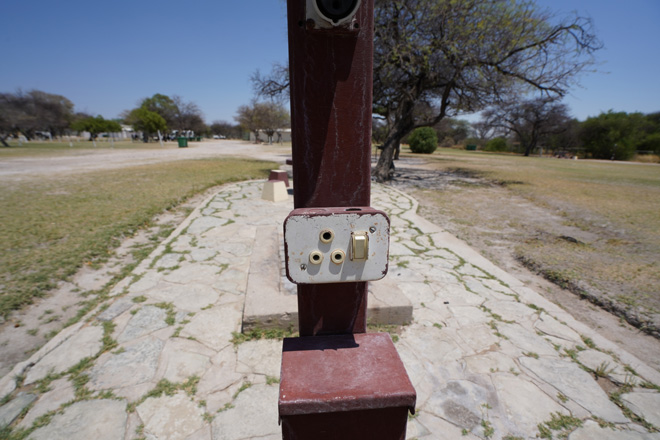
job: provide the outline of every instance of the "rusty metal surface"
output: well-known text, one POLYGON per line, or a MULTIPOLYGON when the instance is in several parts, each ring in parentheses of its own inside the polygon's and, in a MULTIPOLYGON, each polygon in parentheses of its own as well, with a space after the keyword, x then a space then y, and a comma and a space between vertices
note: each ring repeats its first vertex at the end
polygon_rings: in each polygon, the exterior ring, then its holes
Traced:
POLYGON ((367 282, 358 282, 356 283, 342 283, 340 288, 337 284, 298 285, 299 332, 301 336, 328 335, 339 334, 366 333, 367 289, 367 282))
MULTIPOLYGON (((287 0, 289 45, 293 172, 295 208, 317 207, 370 206, 370 192, 373 44, 373 0, 363 0, 350 30, 319 30, 306 20, 305 0, 287 0)), ((301 336, 328 334, 362 333, 366 331, 367 287, 366 282, 346 283, 339 291, 336 287, 320 284, 298 286, 299 326, 301 336)))
POLYGON ((289 416, 282 419, 282 431, 284 440, 367 440, 404 440, 406 436, 406 428, 408 416, 407 408, 396 407, 379 409, 337 413, 328 413, 293 416, 289 416))
POLYGON ((414 411, 416 396, 414 389, 389 335, 385 333, 371 333, 369 334, 341 335, 303 338, 288 338, 284 340, 280 388, 279 407, 280 417, 309 414, 334 413, 390 408, 403 408, 414 411))
POLYGON ((334 31, 309 31, 306 26, 305 1, 288 0, 288 24, 290 68, 293 170, 295 207, 368 206, 370 202, 370 184, 373 48, 373 0, 364 0, 355 17, 360 31, 347 34, 334 31))

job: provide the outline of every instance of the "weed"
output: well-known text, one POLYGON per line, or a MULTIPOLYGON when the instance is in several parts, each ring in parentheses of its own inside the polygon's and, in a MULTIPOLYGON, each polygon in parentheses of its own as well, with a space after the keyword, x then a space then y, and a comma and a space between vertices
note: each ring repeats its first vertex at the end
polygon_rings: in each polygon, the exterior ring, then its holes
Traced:
POLYGON ((112 335, 116 326, 117 325, 110 321, 104 321, 103 326, 104 334, 102 340, 102 344, 101 352, 105 352, 114 349, 118 345, 116 340, 112 339, 112 335))
POLYGON ((266 379, 266 384, 269 385, 278 384, 280 383, 280 379, 276 377, 267 376, 266 379))
POLYGON ((132 298, 132 302, 137 303, 142 303, 146 301, 147 301, 147 297, 143 295, 141 295, 132 298))
POLYGON ((596 345, 591 338, 581 335, 581 338, 583 342, 584 342, 586 346, 592 349, 596 349, 596 345))
POLYGON ((252 383, 246 380, 236 392, 233 396, 234 399, 236 399, 240 393, 248 389, 252 386, 252 383))
POLYGON ((434 327, 440 329, 442 329, 442 325, 438 323, 434 323, 433 326, 434 327))
POLYGON ((538 437, 548 439, 552 439, 553 437, 552 431, 559 431, 560 438, 567 438, 568 434, 575 429, 582 426, 582 421, 579 419, 572 416, 562 414, 558 412, 551 414, 551 420, 537 425, 539 432, 538 437))
POLYGON ((604 429, 605 428, 615 429, 615 424, 611 422, 609 422, 596 416, 592 416, 593 420, 597 422, 599 426, 600 427, 604 429))
POLYGON ((162 303, 153 304, 157 307, 162 309, 166 311, 166 315, 165 322, 167 325, 172 326, 176 323, 176 314, 175 309, 173 304, 169 302, 160 302, 162 303))
POLYGON ((539 359, 539 355, 537 353, 533 352, 523 352, 523 355, 529 357, 531 357, 535 359, 539 359))
POLYGON ((298 334, 294 332, 292 326, 287 329, 264 329, 256 327, 243 333, 237 332, 232 332, 232 338, 231 342, 236 346, 248 341, 264 339, 273 339, 280 340, 286 337, 292 337, 298 334))
POLYGON ((226 403, 223 407, 217 410, 217 413, 220 413, 226 411, 230 409, 235 408, 235 406, 234 405, 230 403, 226 403))
POLYGON ((486 420, 481 420, 481 425, 484 430, 484 435, 486 438, 490 438, 494 435, 495 431, 490 422, 486 420))
POLYGON ((601 377, 606 378, 609 374, 615 370, 615 368, 609 368, 609 362, 603 362, 594 370, 594 374, 597 378, 601 377))

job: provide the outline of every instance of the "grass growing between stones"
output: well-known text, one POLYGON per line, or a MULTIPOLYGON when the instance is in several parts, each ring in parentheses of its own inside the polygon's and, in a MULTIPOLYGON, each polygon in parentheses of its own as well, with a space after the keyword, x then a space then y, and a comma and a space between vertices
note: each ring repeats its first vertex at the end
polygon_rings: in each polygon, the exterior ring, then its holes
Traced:
POLYGON ((554 282, 588 298, 594 302, 623 316, 632 324, 651 332, 656 332, 649 326, 660 327, 660 297, 656 294, 660 279, 660 195, 660 170, 657 165, 594 161, 576 161, 441 149, 432 155, 424 157, 438 177, 435 185, 426 178, 421 189, 413 194, 420 201, 420 214, 432 221, 438 221, 452 233, 464 239, 491 258, 496 258, 504 243, 510 253, 531 269, 538 272, 554 282), (473 181, 478 184, 464 186, 454 183, 463 180, 473 181))
POLYGON ((232 337, 231 341, 235 347, 247 341, 251 341, 265 339, 270 339, 281 340, 288 337, 294 337, 298 336, 298 332, 295 332, 292 327, 287 329, 271 328, 267 329, 256 327, 243 333, 237 332, 232 332, 232 337))
MULTIPOLYGON (((3 226, 0 233, 0 283, 3 287, 0 297, 0 316, 7 318, 11 312, 31 303, 34 298, 46 295, 59 281, 68 279, 85 265, 95 266, 107 260, 122 238, 131 236, 139 229, 150 225, 154 216, 175 207, 192 196, 214 186, 228 182, 265 177, 272 164, 265 162, 228 159, 209 159, 147 165, 115 170, 101 171, 66 176, 50 177, 0 184, 0 222, 3 226)), ((143 256, 147 253, 143 250, 134 256, 143 256)))
POLYGON ((566 439, 572 431, 582 426, 582 421, 577 418, 559 413, 551 413, 551 420, 540 424, 537 427, 539 431, 537 437, 544 439, 553 439, 553 431, 559 439, 566 439))

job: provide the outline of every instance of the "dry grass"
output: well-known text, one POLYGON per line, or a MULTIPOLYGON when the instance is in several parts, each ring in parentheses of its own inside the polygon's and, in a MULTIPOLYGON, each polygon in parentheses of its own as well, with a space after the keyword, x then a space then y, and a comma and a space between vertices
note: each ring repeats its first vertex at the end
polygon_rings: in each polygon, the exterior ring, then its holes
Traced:
POLYGON ((0 183, 0 276, 0 316, 5 316, 31 302, 33 298, 45 295, 59 281, 72 276, 83 264, 94 264, 107 258, 121 238, 131 235, 139 228, 149 225, 154 216, 209 188, 226 182, 265 177, 273 164, 264 162, 226 159, 192 160, 164 163, 60 177, 47 177, 14 183, 0 183))
MULTIPOLYGON (((432 166, 435 170, 480 176, 482 184, 465 186, 453 185, 446 190, 419 194, 426 204, 431 203, 439 207, 437 211, 465 236, 479 234, 481 241, 491 246, 499 246, 503 240, 513 243, 518 258, 556 283, 577 292, 595 295, 593 299, 606 307, 625 312, 627 318, 639 326, 660 325, 660 296, 657 289, 660 284, 660 166, 651 164, 565 160, 450 150, 444 149, 429 157, 432 166)), ((422 206, 421 214, 433 215, 432 210, 422 206)))

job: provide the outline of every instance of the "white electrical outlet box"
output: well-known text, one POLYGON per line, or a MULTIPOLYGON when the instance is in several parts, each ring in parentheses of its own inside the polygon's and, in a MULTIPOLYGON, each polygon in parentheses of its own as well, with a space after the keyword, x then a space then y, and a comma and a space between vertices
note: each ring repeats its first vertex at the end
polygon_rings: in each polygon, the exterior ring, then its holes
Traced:
POLYGON ((339 208, 306 208, 293 210, 284 222, 284 231, 286 270, 287 276, 292 283, 303 284, 335 283, 379 280, 385 276, 388 269, 390 224, 389 219, 384 212, 368 207, 341 207, 339 208))

